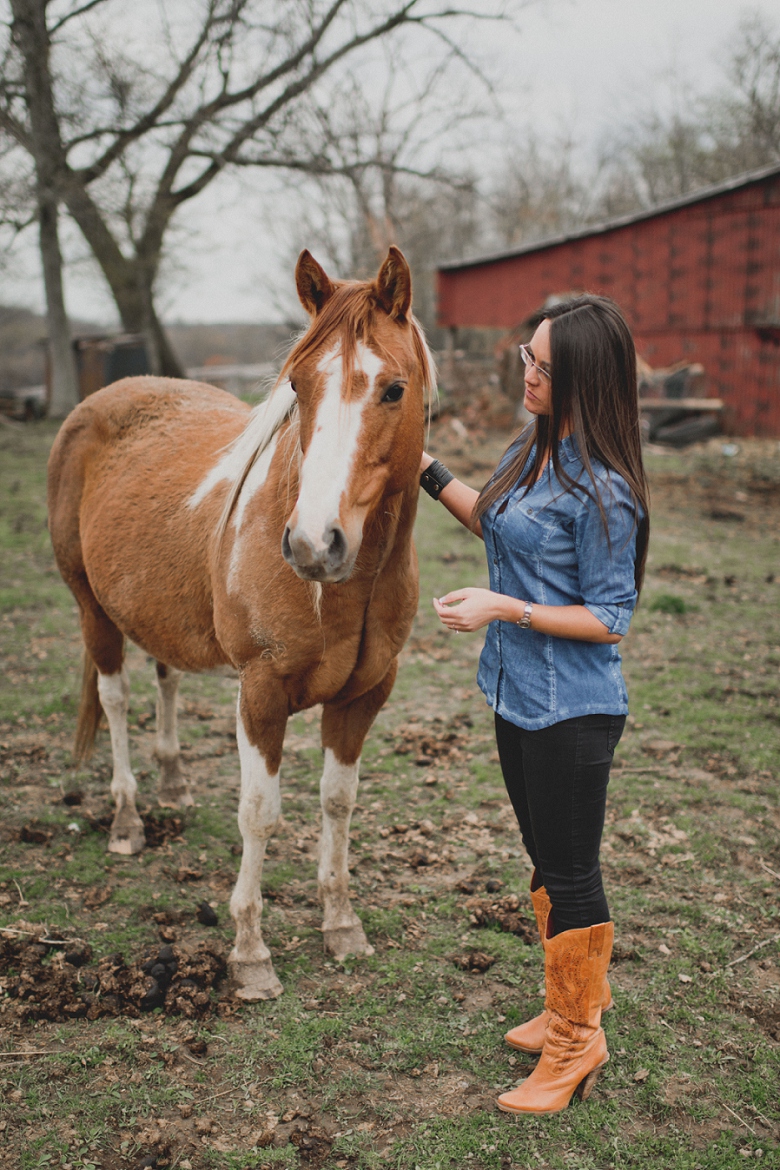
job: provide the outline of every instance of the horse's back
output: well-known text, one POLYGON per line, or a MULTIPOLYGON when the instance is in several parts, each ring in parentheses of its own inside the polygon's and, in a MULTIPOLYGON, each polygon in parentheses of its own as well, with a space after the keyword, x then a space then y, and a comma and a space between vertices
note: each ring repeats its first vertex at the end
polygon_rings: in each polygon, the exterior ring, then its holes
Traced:
POLYGON ((126 378, 89 397, 64 421, 49 461, 49 524, 56 558, 66 581, 76 593, 79 582, 85 575, 94 594, 122 631, 163 661, 192 669, 216 663, 209 573, 210 543, 220 506, 219 492, 197 515, 186 505, 217 453, 237 436, 246 424, 249 408, 229 394, 197 382, 150 377, 126 378))
POLYGON ((173 426, 209 436, 214 428, 235 434, 245 423, 250 408, 233 396, 206 384, 188 380, 144 376, 123 379, 106 387, 82 401, 63 423, 54 445, 50 462, 50 473, 64 459, 95 457, 100 449, 112 448, 112 455, 128 444, 151 442, 160 434, 170 437, 173 426))

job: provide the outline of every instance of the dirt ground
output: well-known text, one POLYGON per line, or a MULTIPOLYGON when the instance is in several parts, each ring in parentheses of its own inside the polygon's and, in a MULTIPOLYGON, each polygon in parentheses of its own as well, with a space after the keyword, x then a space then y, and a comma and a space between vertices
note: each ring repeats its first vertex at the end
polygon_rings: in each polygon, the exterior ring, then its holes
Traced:
MULTIPOLYGON (((89 767, 74 771, 69 758, 79 683, 80 643, 72 599, 56 575, 44 526, 44 465, 54 428, 40 424, 0 435, 0 651, 3 667, 0 706, 0 1165, 12 1167, 230 1167, 554 1168, 661 1167, 719 1170, 753 1159, 780 1166, 780 557, 780 450, 775 442, 744 442, 729 456, 719 440, 679 454, 649 451, 654 524, 646 594, 622 649, 633 711, 616 757, 603 851, 605 880, 617 929, 612 979, 616 1008, 604 1018, 612 1058, 590 1101, 553 1118, 517 1120, 495 1111, 495 1097, 529 1072, 531 1062, 502 1045, 502 1032, 541 1008, 542 962, 527 894, 529 868, 502 785, 488 711, 473 683, 481 637, 454 639, 438 627, 428 599, 460 584, 487 584, 482 547, 427 497, 420 504, 421 605, 395 691, 367 741, 352 835, 352 895, 376 954, 339 965, 323 956, 316 886, 319 750, 317 711, 290 721, 283 765, 283 817, 264 872, 265 934, 286 993, 275 1002, 246 1006, 232 1000, 224 969, 233 933, 227 906, 239 861, 233 679, 185 679, 180 712, 184 759, 197 795, 195 808, 175 815, 155 808, 153 671, 142 652, 130 646, 132 750, 149 846, 135 859, 106 855, 111 764, 105 731, 89 767)), ((429 446, 461 476, 481 485, 500 454, 506 433, 480 431, 476 414, 437 422, 429 446)))

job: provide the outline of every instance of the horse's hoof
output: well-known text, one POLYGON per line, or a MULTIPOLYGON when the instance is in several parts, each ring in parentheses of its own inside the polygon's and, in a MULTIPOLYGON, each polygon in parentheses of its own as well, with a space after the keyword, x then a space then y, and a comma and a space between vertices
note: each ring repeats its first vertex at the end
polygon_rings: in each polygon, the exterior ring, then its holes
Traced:
POLYGON ((171 789, 161 790, 157 796, 157 802, 159 807, 173 809, 192 807, 194 803, 194 798, 188 786, 184 786, 176 789, 171 789))
POLYGON ((143 824, 139 821, 137 825, 133 824, 127 827, 112 826, 108 844, 108 852, 128 856, 140 853, 146 845, 143 824))
POLYGON ((157 801, 160 807, 173 809, 190 807, 195 803, 188 783, 182 771, 178 754, 174 758, 169 758, 155 754, 160 766, 157 801))
POLYGON ((233 993, 237 998, 250 1002, 277 998, 283 993, 283 987, 276 974, 270 959, 255 962, 230 959, 228 963, 228 968, 233 988, 233 993))
POLYGON ((325 951, 333 956, 338 962, 342 962, 348 955, 364 955, 368 956, 374 954, 374 948, 369 944, 361 924, 351 926, 323 930, 323 938, 325 951))

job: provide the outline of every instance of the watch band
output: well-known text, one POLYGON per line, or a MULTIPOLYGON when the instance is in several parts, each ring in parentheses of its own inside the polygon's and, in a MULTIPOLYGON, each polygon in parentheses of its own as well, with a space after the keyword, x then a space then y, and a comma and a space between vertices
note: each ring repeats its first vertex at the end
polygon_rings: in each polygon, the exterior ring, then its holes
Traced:
POLYGON ((531 603, 526 602, 524 606, 524 611, 522 617, 515 623, 522 629, 526 629, 530 628, 531 622, 531 618, 533 607, 531 603))
POLYGON ((420 479, 420 485, 433 499, 438 500, 440 493, 454 478, 453 474, 438 460, 434 460, 422 473, 420 479))

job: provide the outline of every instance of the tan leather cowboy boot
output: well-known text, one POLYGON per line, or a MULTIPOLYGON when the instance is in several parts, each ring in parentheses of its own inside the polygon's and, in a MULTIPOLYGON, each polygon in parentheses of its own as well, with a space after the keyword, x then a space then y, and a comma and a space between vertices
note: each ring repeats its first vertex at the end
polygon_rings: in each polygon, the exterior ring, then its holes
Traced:
MULTIPOLYGON (((544 1043, 545 1034, 550 1014, 546 1010, 531 1020, 512 1029, 505 1034, 505 1042, 511 1047, 532 1055, 541 1053, 544 1043)), ((531 882, 530 894, 542 945, 545 946, 547 921, 551 908, 551 903, 544 886, 533 889, 537 874, 535 870, 531 882)), ((609 1010, 614 1006, 609 982, 605 979, 602 1010, 609 1010)))
MULTIPOLYGON (((505 1041, 511 1047, 530 1054, 537 1054, 542 1051, 548 1019, 548 1014, 546 1010, 533 1019, 512 1029, 505 1034, 505 1041)), ((537 874, 535 870, 531 880, 530 894, 542 946, 545 947, 547 921, 551 908, 551 903, 544 886, 534 889, 534 884, 537 879, 537 874)))
POLYGON ((541 1059, 529 1077, 517 1088, 499 1097, 498 1105, 501 1110, 513 1113, 543 1114, 565 1109, 576 1091, 583 1101, 588 1097, 599 1072, 609 1058, 604 1032, 600 1025, 604 983, 612 949, 614 928, 612 921, 587 928, 567 931, 545 940, 546 1006, 549 1016, 541 1059))

